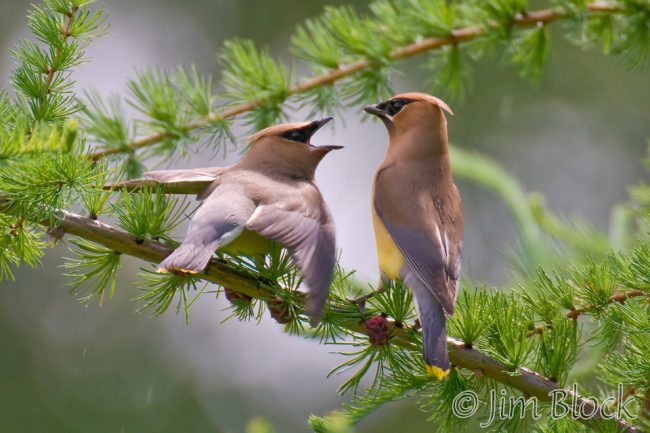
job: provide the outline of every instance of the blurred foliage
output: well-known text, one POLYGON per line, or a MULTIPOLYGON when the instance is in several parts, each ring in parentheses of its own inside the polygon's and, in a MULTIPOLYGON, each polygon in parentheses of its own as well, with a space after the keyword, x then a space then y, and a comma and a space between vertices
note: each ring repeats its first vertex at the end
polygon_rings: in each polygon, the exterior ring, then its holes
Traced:
POLYGON ((221 80, 199 74, 193 67, 169 73, 156 69, 141 72, 129 84, 130 94, 129 102, 146 117, 136 122, 125 121, 114 109, 120 104, 113 99, 107 105, 90 93, 85 114, 87 128, 101 149, 98 154, 117 154, 128 167, 140 166, 153 154, 169 158, 177 152, 184 154, 191 150, 188 144, 206 140, 214 147, 222 147, 231 136, 230 126, 237 121, 252 132, 287 118, 289 110, 296 105, 308 107, 314 113, 329 115, 340 107, 375 102, 392 94, 392 78, 399 67, 399 60, 419 54, 425 57, 423 63, 432 78, 430 93, 461 100, 472 84, 472 64, 488 56, 499 56, 523 75, 534 80, 539 78, 551 49, 548 25, 561 19, 564 33, 571 42, 583 48, 601 45, 604 53, 617 55, 629 69, 640 69, 647 63, 650 21, 647 3, 632 0, 609 3, 563 0, 545 1, 535 6, 547 8, 537 22, 521 12, 531 10, 526 1, 506 0, 497 2, 429 0, 378 0, 371 3, 365 13, 350 6, 326 7, 323 14, 298 25, 291 39, 290 49, 300 63, 305 63, 314 76, 294 79, 294 68, 271 57, 267 48, 255 46, 251 40, 235 39, 226 41, 220 53, 221 80), (218 93, 212 87, 214 82, 224 91, 218 93), (137 138, 136 133, 155 133, 137 138), (239 114, 244 114, 240 120, 232 119, 239 114))
MULTIPOLYGON (((0 91, 0 279, 13 278, 12 268, 21 264, 37 265, 45 247, 43 226, 56 227, 67 209, 81 209, 92 219, 111 217, 139 244, 152 239, 174 244, 169 232, 189 213, 188 204, 166 197, 162 189, 112 194, 101 189, 108 180, 138 173, 154 155, 169 159, 195 150, 198 142, 221 148, 232 138, 232 117, 243 113, 242 122, 254 130, 287 117, 287 106, 297 102, 318 112, 380 99, 391 93, 391 79, 404 48, 431 38, 443 38, 425 63, 438 77, 433 88, 462 97, 471 79, 470 63, 496 51, 528 78, 538 79, 551 47, 547 25, 562 18, 571 41, 584 46, 600 43, 604 52, 617 54, 630 70, 645 67, 650 49, 650 5, 647 1, 625 0, 609 4, 562 0, 545 2, 554 18, 524 25, 529 9, 526 0, 472 1, 377 0, 363 14, 348 6, 326 8, 324 14, 297 27, 291 50, 317 74, 335 74, 352 65, 354 72, 339 77, 292 82, 292 68, 273 59, 267 50, 245 40, 227 40, 220 55, 223 93, 214 92, 215 80, 191 67, 170 73, 157 69, 140 72, 128 85, 128 103, 142 116, 135 121, 125 114, 119 96, 105 100, 90 91, 82 104, 73 92, 72 69, 85 60, 84 48, 106 31, 104 9, 79 0, 45 0, 29 10, 28 23, 34 39, 19 42, 12 52, 17 65, 11 79, 13 98, 0 91), (474 28, 471 42, 461 44, 457 31, 474 28), (88 139, 99 145, 101 154, 88 152, 88 139)), ((621 382, 637 403, 634 410, 641 415, 644 395, 650 395, 648 296, 650 292, 650 249, 646 243, 650 187, 644 183, 629 190, 632 198, 614 211, 610 233, 600 233, 584 222, 564 219, 546 208, 543 196, 526 193, 518 181, 495 162, 455 146, 452 151, 455 173, 494 192, 514 214, 520 237, 520 248, 511 253, 520 286, 514 290, 466 289, 458 298, 458 313, 450 319, 450 334, 502 363, 512 376, 522 367, 533 369, 563 387, 571 382, 575 361, 584 348, 592 345, 610 348, 597 354, 599 369, 588 379, 599 378, 607 395, 621 382)), ((412 298, 398 280, 382 293, 372 293, 348 271, 337 268, 328 305, 320 326, 306 330, 301 282, 286 252, 278 246, 264 259, 218 255, 238 270, 272 286, 272 296, 257 300, 239 294, 236 287, 222 288, 233 307, 232 318, 258 320, 266 309, 290 332, 349 348, 348 359, 330 374, 352 371, 339 390, 356 394, 341 412, 325 418, 312 417, 308 423, 317 432, 343 432, 385 403, 417 394, 430 417, 441 425, 441 431, 456 431, 465 421, 449 415, 453 399, 460 391, 474 390, 485 400, 492 389, 514 396, 518 393, 474 372, 455 369, 447 380, 435 383, 425 376, 412 298), (370 293, 365 310, 359 310, 350 298, 370 293)), ((78 238, 64 267, 74 293, 87 303, 114 296, 120 253, 78 238)), ((144 270, 139 277, 141 310, 160 315, 173 305, 188 318, 191 303, 204 292, 199 278, 157 274, 144 270)), ((569 432, 582 430, 572 421, 554 421, 546 414, 537 431, 569 432)), ((494 426, 502 431, 529 431, 527 420, 494 426)), ((265 421, 257 420, 248 427, 251 433, 274 431, 265 421)), ((590 381, 582 381, 581 392, 597 393, 590 381)))

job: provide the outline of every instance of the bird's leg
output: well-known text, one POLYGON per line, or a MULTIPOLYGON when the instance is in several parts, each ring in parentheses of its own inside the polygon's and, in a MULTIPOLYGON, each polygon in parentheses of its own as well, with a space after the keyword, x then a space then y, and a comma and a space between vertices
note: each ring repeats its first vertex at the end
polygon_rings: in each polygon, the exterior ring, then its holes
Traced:
POLYGON ((357 307, 362 318, 365 319, 366 308, 365 310, 366 301, 373 297, 382 293, 385 291, 385 287, 387 283, 384 276, 382 274, 375 289, 371 292, 356 298, 349 299, 350 302, 354 303, 357 307))

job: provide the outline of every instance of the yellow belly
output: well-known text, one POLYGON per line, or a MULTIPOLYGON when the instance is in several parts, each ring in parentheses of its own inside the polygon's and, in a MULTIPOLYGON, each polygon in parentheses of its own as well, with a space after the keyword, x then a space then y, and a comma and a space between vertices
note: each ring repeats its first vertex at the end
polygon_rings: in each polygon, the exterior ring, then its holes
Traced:
POLYGON ((229 243, 221 248, 220 251, 233 255, 245 255, 249 256, 264 255, 270 251, 272 241, 261 236, 257 233, 249 230, 244 230, 239 236, 229 243))
POLYGON ((404 258, 379 217, 373 212, 373 222, 375 234, 378 260, 381 272, 389 279, 395 279, 399 277, 399 273, 404 263, 404 258))

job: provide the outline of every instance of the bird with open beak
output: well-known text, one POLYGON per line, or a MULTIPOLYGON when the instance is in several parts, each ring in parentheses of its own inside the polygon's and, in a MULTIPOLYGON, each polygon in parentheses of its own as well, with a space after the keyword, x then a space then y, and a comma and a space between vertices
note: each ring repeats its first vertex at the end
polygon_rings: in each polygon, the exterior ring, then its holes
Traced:
POLYGON ((199 273, 205 269, 216 250, 234 254, 257 256, 267 254, 275 240, 287 249, 310 290, 306 308, 312 327, 320 321, 334 271, 336 251, 334 226, 330 213, 314 180, 316 168, 325 155, 342 146, 316 146, 310 143, 311 136, 333 118, 329 117, 311 122, 275 125, 260 131, 250 137, 251 146, 241 161, 231 166, 219 169, 176 170, 145 173, 145 180, 168 183, 199 182, 207 178, 215 179, 196 196, 204 202, 193 217, 182 244, 159 264, 158 272, 199 273))
POLYGON ((372 211, 379 265, 383 277, 390 279, 401 279, 414 294, 423 335, 424 357, 427 373, 439 379, 447 377, 450 367, 447 349, 446 316, 453 314, 460 273, 463 232, 463 217, 460 193, 453 181, 448 150, 447 125, 443 110, 452 113, 447 105, 439 99, 424 93, 404 93, 377 104, 365 107, 365 111, 380 118, 388 129, 389 143, 386 154, 375 175, 373 187, 372 211))

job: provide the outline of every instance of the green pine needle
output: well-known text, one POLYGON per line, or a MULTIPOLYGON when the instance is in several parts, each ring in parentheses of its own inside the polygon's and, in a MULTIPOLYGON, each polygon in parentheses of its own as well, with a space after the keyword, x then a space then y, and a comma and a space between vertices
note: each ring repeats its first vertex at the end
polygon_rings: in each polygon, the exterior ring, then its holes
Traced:
POLYGON ((284 66, 272 59, 267 49, 259 50, 252 41, 236 39, 225 42, 220 58, 222 69, 222 83, 226 90, 224 97, 228 102, 237 104, 257 100, 265 101, 263 106, 250 112, 246 122, 260 129, 269 125, 284 117, 284 112, 281 105, 289 95, 290 75, 284 66))
POLYGON ((463 290, 458 297, 456 304, 454 316, 449 317, 448 323, 450 334, 461 339, 467 347, 471 347, 490 327, 494 320, 494 316, 490 310, 491 302, 490 296, 487 288, 483 287, 473 292, 463 290))
POLYGON ((131 193, 125 189, 120 191, 120 199, 117 203, 111 204, 111 209, 121 227, 135 237, 137 242, 142 242, 148 238, 156 240, 170 240, 169 235, 187 216, 187 211, 190 205, 188 201, 175 198, 168 198, 161 187, 147 187, 136 193, 131 193))
POLYGON ((541 25, 536 29, 526 31, 522 31, 517 41, 512 45, 513 49, 512 60, 515 65, 518 69, 521 75, 525 76, 534 81, 540 80, 539 79, 550 50, 550 39, 548 31, 545 26, 541 25))
POLYGON ((82 126, 91 139, 95 142, 100 143, 105 147, 117 149, 124 149, 128 147, 129 141, 133 134, 132 129, 122 110, 120 99, 117 95, 113 95, 105 100, 101 98, 97 91, 93 90, 85 92, 84 103, 84 107, 81 114, 82 126))
POLYGON ((70 242, 76 247, 69 250, 76 256, 72 258, 66 258, 62 267, 66 271, 63 275, 71 278, 71 293, 78 297, 81 302, 89 304, 96 301, 102 306, 107 289, 109 300, 113 297, 115 292, 118 272, 121 263, 120 254, 82 239, 75 239, 70 242))
POLYGON ((413 300, 413 295, 401 281, 391 281, 390 283, 381 294, 370 299, 369 303, 379 311, 394 319, 397 324, 402 324, 414 320, 416 316, 413 300))
POLYGON ((22 262, 32 267, 40 264, 40 259, 44 253, 44 249, 46 245, 41 239, 43 234, 30 225, 26 225, 25 220, 18 218, 13 218, 7 215, 0 214, 0 281, 9 280, 14 280, 13 268, 19 266, 22 262))
POLYGON ((136 311, 139 313, 149 311, 152 317, 159 316, 166 312, 176 297, 176 314, 183 312, 186 324, 189 324, 189 310, 192 305, 206 289, 207 283, 200 288, 201 280, 193 276, 187 275, 164 274, 150 271, 143 269, 139 276, 141 281, 136 284, 146 292, 134 299, 145 303, 136 311))

